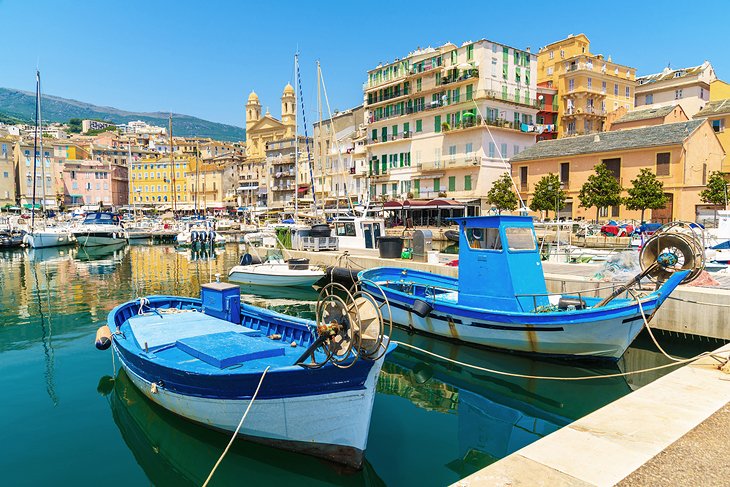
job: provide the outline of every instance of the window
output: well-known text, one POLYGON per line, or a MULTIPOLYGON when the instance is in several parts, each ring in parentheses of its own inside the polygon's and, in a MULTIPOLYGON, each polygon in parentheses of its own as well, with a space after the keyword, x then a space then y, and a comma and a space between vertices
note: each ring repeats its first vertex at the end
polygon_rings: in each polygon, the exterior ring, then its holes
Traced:
POLYGON ((4 177, 5 178, 9 178, 9 174, 7 171, 3 173, 4 177))
POLYGON ((473 98, 473 85, 467 85, 466 88, 466 99, 467 101, 471 101, 473 98))
POLYGON ((569 79, 568 82, 568 87, 569 91, 573 91, 574 89, 574 79, 569 79))
POLYGON ((504 159, 505 158, 507 157, 507 145, 506 143, 502 143, 501 146, 501 152, 500 157, 504 159))
POLYGON ((602 93, 606 93, 607 87, 607 83, 608 82, 604 81, 602 83, 602 90, 601 88, 602 93))
POLYGON ((471 175, 465 175, 464 178, 464 189, 465 191, 469 191, 472 189, 471 182, 471 175))
POLYGON ((496 77, 497 75, 497 61, 496 59, 492 59, 492 69, 491 73, 492 77, 496 77))
POLYGON ((625 98, 630 98, 630 88, 631 87, 627 86, 625 88, 625 98))
POLYGON ((668 151, 663 153, 658 153, 656 156, 656 176, 670 176, 670 163, 671 155, 668 151))
POLYGON ((712 120, 711 122, 714 132, 719 133, 724 132, 724 119, 719 119, 717 120, 712 120))
POLYGON ((616 180, 620 182, 620 166, 621 158, 612 158, 610 159, 603 159, 602 161, 613 174, 616 180))
POLYGON ((560 181, 567 187, 569 182, 570 174, 570 164, 569 162, 565 162, 560 164, 560 181))
POLYGON ((514 145, 513 148, 513 155, 518 155, 519 153, 519 147, 518 145, 514 145))
POLYGON ((521 188, 522 190, 526 190, 528 186, 528 166, 524 166, 520 167, 520 182, 521 188))
POLYGON ((441 117, 442 116, 438 115, 434 117, 434 131, 438 133, 439 132, 441 132, 441 117))
POLYGON ((554 59, 554 51, 549 51, 549 59, 554 59))
POLYGON ((618 84, 614 84, 614 96, 618 96, 619 94, 619 86, 618 84))
POLYGON ((565 54, 564 50, 561 49, 560 52, 560 56, 561 58, 565 58, 565 54))
POLYGON ((587 85, 588 89, 591 89, 592 87, 592 79, 593 78, 589 77, 587 79, 587 85))
POLYGON ((440 179, 438 178, 434 178, 433 181, 433 187, 434 192, 439 192, 440 190, 440 179))
POLYGON ((454 176, 449 176, 448 179, 448 191, 454 191, 456 190, 455 185, 456 187, 456 177, 454 176))
POLYGON ((534 251, 536 248, 536 241, 532 231, 530 228, 519 227, 505 228, 505 234, 507 241, 507 246, 509 250, 519 250, 534 251))
POLYGON ((653 94, 647 94, 645 97, 645 104, 652 104, 653 102, 653 94))
POLYGON ((472 61, 474 58, 474 46, 475 45, 471 44, 466 47, 467 61, 472 61))
POLYGON ((415 121, 415 129, 416 133, 422 132, 422 121, 423 120, 419 119, 415 121))
POLYGON ((547 75, 553 75, 554 71, 554 67, 552 66, 551 66, 547 68, 547 75))
POLYGON ((490 158, 494 158, 495 156, 496 150, 495 145, 493 142, 489 142, 489 147, 488 154, 490 158))
POLYGON ((471 249, 502 251, 502 246, 498 228, 468 228, 464 230, 471 249))

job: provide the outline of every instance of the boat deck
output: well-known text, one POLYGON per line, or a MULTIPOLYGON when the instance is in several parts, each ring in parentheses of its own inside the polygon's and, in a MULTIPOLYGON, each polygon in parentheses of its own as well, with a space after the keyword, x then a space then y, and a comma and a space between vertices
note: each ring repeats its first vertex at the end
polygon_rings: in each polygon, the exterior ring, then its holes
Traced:
POLYGON ((186 310, 172 313, 151 312, 131 317, 121 328, 122 332, 134 339, 141 355, 163 366, 173 366, 182 372, 192 372, 198 374, 225 375, 235 373, 262 371, 267 366, 278 369, 292 367, 303 351, 302 346, 293 346, 287 341, 270 339, 262 331, 236 324, 193 310, 186 310))

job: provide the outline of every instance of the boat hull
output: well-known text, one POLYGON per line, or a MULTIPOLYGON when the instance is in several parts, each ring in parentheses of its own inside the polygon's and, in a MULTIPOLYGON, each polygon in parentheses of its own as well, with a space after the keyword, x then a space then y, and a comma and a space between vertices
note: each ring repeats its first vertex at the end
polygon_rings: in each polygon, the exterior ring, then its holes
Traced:
MULTIPOLYGON (((242 438, 305 454, 312 455, 357 468, 361 468, 368 437, 370 419, 378 377, 382 364, 382 359, 373 364, 362 389, 326 394, 268 399, 256 399, 238 435, 242 438), (346 412, 358 412, 353 415, 346 412)), ((250 400, 220 399, 183 395, 156 385, 156 393, 152 393, 152 382, 138 375, 122 359, 122 365, 134 385, 149 399, 164 408, 182 417, 207 427, 233 434, 250 400)))
POLYGON ((32 234, 29 233, 24 236, 24 241, 30 248, 46 248, 73 245, 75 242, 74 236, 69 232, 53 232, 39 231, 32 234))
POLYGON ((279 266, 269 266, 265 264, 260 265, 244 266, 234 266, 229 273, 229 281, 244 284, 263 286, 286 287, 310 287, 325 276, 325 272, 318 270, 305 270, 299 271, 295 270, 284 273, 275 274, 272 272, 280 272, 277 268, 282 266, 285 270, 287 265, 279 266), (271 273, 265 273, 260 271, 271 270, 271 273))
POLYGON ((97 246, 116 245, 126 243, 128 239, 122 234, 114 233, 98 232, 93 233, 86 233, 76 234, 76 238, 80 246, 84 246, 88 247, 97 246))

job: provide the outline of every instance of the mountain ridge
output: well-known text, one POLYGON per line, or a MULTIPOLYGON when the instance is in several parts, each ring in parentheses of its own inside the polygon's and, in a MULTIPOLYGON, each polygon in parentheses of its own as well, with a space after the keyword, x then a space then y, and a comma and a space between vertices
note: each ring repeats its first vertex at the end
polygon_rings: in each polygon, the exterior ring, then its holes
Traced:
MULTIPOLYGON (((93 119, 100 119, 119 124, 137 120, 141 120, 153 125, 167 127, 169 113, 160 111, 152 112, 138 112, 123 110, 109 106, 100 106, 78 100, 43 94, 42 100, 43 121, 56 122, 68 122, 70 118, 93 119)), ((173 135, 180 136, 189 136, 208 137, 218 140, 235 142, 245 140, 245 128, 210 121, 185 114, 173 113, 173 135)), ((35 93, 16 89, 0 87, 0 118, 3 116, 29 122, 33 121, 35 110, 35 93)))

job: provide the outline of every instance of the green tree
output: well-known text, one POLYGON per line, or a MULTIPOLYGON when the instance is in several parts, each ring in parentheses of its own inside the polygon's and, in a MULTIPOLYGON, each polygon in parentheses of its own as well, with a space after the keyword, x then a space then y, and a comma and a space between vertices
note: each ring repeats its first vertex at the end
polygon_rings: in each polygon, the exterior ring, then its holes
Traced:
POLYGON ((556 174, 550 173, 544 176, 537 182, 535 186, 533 198, 530 204, 531 211, 545 211, 547 217, 547 211, 551 210, 555 211, 556 221, 558 218, 558 212, 565 207, 566 194, 561 188, 561 182, 556 174))
POLYGON ((518 199, 513 190, 513 184, 509 173, 505 173, 496 180, 494 182, 487 194, 487 202, 495 207, 500 215, 503 210, 513 211, 517 209, 518 205, 518 199))
POLYGON ((622 202, 621 191, 622 193, 622 187, 612 171, 603 163, 599 163, 594 167, 594 172, 583 185, 580 190, 578 196, 580 202, 579 206, 585 208, 596 207, 596 222, 598 221, 600 209, 612 206, 619 206, 622 202))
POLYGON ((71 133, 81 133, 82 129, 82 120, 78 118, 71 118, 68 123, 68 132, 71 133))
POLYGON ((727 184, 721 172, 719 171, 713 171, 707 181, 706 187, 707 188, 700 192, 700 199, 705 203, 715 205, 715 212, 714 216, 715 220, 715 224, 717 224, 717 206, 723 205, 727 206, 727 184))
POLYGON ((665 207, 667 202, 668 198, 663 189, 663 183, 657 179, 656 175, 649 168, 642 168, 637 178, 631 181, 632 187, 628 189, 628 196, 624 203, 627 209, 634 210, 641 210, 641 215, 640 222, 644 222, 645 209, 660 209, 665 207))

